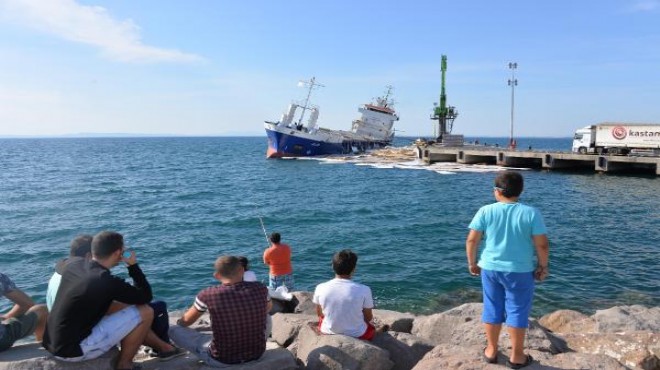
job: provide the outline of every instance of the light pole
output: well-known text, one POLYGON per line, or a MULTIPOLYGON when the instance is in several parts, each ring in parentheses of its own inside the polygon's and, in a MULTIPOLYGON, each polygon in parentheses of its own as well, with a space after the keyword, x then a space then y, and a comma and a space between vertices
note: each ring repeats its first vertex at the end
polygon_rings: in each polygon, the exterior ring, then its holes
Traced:
POLYGON ((517 79, 515 79, 515 70, 517 67, 517 62, 510 62, 508 65, 509 69, 511 69, 511 79, 508 80, 508 85, 511 86, 511 109, 510 130, 510 134, 509 149, 515 149, 515 143, 513 135, 514 115, 514 89, 517 84, 517 79))

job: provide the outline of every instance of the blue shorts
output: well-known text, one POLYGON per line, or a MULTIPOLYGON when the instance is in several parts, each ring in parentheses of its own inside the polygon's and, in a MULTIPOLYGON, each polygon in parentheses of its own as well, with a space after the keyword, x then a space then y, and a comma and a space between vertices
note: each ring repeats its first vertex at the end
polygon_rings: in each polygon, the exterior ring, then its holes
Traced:
POLYGON ((532 306, 535 285, 534 281, 533 272, 518 273, 512 272, 502 272, 482 269, 481 273, 483 292, 483 298, 484 304, 482 318, 482 322, 496 325, 505 322, 507 326, 517 328, 527 328, 529 316, 532 306))
POLYGON ((275 289, 279 286, 286 286, 289 292, 294 292, 294 279, 292 274, 281 275, 277 276, 273 275, 269 275, 269 288, 275 289))

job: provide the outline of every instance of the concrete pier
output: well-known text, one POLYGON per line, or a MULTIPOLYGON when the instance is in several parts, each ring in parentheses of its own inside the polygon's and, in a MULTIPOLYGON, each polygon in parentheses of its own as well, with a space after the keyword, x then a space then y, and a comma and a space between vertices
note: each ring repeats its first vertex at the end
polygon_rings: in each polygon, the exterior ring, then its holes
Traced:
POLYGON ((564 152, 511 150, 498 148, 473 146, 451 147, 428 145, 417 145, 417 151, 418 157, 429 164, 437 162, 453 162, 465 164, 489 164, 522 168, 533 168, 553 170, 592 170, 598 172, 642 172, 660 175, 660 157, 645 157, 581 154, 564 152))

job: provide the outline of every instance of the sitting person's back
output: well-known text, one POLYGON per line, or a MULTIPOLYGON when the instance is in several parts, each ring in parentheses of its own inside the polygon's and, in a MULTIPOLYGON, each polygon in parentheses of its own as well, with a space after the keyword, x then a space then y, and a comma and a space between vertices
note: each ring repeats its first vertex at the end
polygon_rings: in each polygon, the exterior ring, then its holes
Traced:
MULTIPOLYGON (((205 312, 209 312, 213 334, 212 338, 196 338, 193 342, 195 347, 187 346, 190 351, 196 354, 211 366, 220 366, 224 364, 234 364, 257 360, 262 356, 266 348, 266 317, 270 308, 268 289, 260 283, 243 281, 243 268, 237 257, 231 256, 224 256, 218 258, 215 264, 215 272, 214 277, 223 284, 204 289, 197 296, 194 303, 176 324, 185 327, 192 324, 205 312)), ((189 332, 183 332, 176 328, 170 332, 173 341, 182 346, 187 347, 186 339, 193 335, 203 335, 189 332)))
POLYGON ((365 285, 352 281, 351 278, 357 263, 357 255, 349 250, 343 250, 333 255, 333 268, 336 274, 334 279, 318 285, 314 291, 313 301, 317 306, 317 313, 319 317, 319 330, 325 334, 342 334, 361 339, 372 340, 376 332, 375 328, 371 323, 373 316, 372 310, 374 306, 371 289, 365 285))

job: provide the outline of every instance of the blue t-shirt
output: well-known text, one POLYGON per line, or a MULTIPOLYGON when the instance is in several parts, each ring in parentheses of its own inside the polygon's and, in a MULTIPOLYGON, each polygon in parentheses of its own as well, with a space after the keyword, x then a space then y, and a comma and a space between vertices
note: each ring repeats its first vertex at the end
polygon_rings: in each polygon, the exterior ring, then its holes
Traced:
POLYGON ((520 203, 507 203, 499 202, 481 207, 470 224, 469 228, 483 233, 482 241, 483 249, 478 264, 482 269, 505 272, 530 272, 534 270, 534 259, 535 251, 532 236, 546 234, 546 228, 540 212, 534 208, 520 203))

